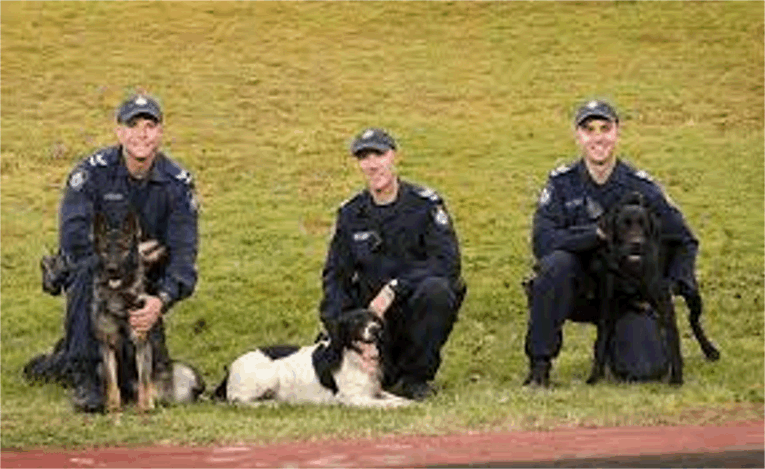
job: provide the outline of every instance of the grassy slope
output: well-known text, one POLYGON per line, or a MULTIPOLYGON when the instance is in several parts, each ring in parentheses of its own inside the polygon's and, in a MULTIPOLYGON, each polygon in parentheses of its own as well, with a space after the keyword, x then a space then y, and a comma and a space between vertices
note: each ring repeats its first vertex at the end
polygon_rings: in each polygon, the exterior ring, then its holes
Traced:
POLYGON ((168 442, 251 441, 410 432, 435 433, 477 428, 533 428, 554 425, 650 423, 718 419, 734 406, 741 417, 761 416, 763 397, 763 7, 756 2, 499 3, 2 3, 2 152, 1 165, 2 447, 168 442), (161 96, 167 111, 167 149, 195 173, 202 203, 200 281, 195 297, 175 307, 169 326, 171 354, 198 365, 212 387, 222 375, 222 366, 255 344, 276 341, 310 342, 317 330, 316 305, 320 296, 319 275, 336 206, 361 184, 345 149, 350 136, 366 125, 386 126, 400 139, 403 176, 438 188, 447 199, 463 245, 463 266, 471 290, 449 343, 438 379, 445 391, 429 403, 397 412, 295 407, 244 410, 210 405, 164 409, 146 418, 127 413, 118 427, 107 418, 72 415, 65 390, 52 386, 27 386, 19 376, 25 359, 48 348, 61 333, 62 300, 41 294, 37 260, 56 244, 56 210, 62 182, 73 163, 93 149, 113 142, 111 116, 117 103, 136 86, 161 96), (554 371, 555 391, 534 394, 518 387, 527 367, 522 351, 526 315, 519 281, 529 270, 528 228, 537 192, 550 168, 574 155, 569 116, 578 100, 595 95, 615 99, 625 116, 622 149, 630 161, 654 174, 681 207, 703 244, 697 266, 706 301, 705 327, 724 352, 720 364, 706 364, 682 320, 687 385, 677 391, 660 385, 585 387, 593 334, 592 327, 567 325, 564 349, 554 371), (202 319, 207 327, 195 334, 193 325, 202 319))

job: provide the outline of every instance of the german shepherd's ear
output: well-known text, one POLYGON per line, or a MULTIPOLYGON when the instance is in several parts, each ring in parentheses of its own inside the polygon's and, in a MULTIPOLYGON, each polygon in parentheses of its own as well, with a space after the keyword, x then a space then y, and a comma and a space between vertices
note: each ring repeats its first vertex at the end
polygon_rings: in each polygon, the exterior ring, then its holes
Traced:
POLYGON ((96 212, 94 215, 93 226, 93 230, 94 240, 96 248, 100 248, 108 230, 108 221, 105 215, 101 212, 96 212))
POLYGON ((137 239, 140 239, 140 223, 137 214, 132 210, 128 212, 128 214, 123 222, 122 229, 122 233, 125 237, 129 237, 137 239))

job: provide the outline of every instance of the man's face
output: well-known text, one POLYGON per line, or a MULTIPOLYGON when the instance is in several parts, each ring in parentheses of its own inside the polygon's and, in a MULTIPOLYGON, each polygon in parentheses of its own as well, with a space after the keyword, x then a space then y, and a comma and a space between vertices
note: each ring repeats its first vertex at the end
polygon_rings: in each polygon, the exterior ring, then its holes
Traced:
POLYGON ((360 152, 357 156, 360 168, 366 179, 368 187, 371 191, 378 192, 382 191, 393 186, 396 177, 394 167, 395 152, 392 150, 382 153, 372 150, 360 152))
POLYGON ((602 165, 611 161, 614 157, 614 150, 618 140, 619 134, 619 128, 617 123, 606 119, 598 118, 593 118, 586 121, 576 128, 576 140, 580 147, 585 160, 591 164, 602 165))
POLYGON ((148 169, 151 165, 158 150, 162 142, 163 130, 162 124, 150 118, 141 116, 137 116, 124 124, 118 126, 116 130, 119 141, 125 149, 126 157, 131 161, 128 161, 128 168, 134 168, 138 171, 148 169))

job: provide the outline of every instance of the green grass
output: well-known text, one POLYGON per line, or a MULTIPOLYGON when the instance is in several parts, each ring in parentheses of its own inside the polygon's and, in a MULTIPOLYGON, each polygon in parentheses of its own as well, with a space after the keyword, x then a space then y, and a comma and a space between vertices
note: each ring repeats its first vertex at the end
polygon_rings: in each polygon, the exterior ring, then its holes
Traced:
POLYGON ((758 2, 478 3, 385 2, 301 3, 91 3, 1 3, 1 260, 1 447, 116 445, 120 444, 248 442, 415 433, 437 434, 478 429, 523 429, 555 426, 700 423, 763 415, 763 10, 758 2), (195 173, 202 203, 200 281, 195 296, 174 308, 168 326, 170 353, 199 367, 211 388, 221 379, 224 365, 253 346, 273 341, 309 343, 317 333, 321 270, 336 207, 363 183, 346 150, 349 139, 365 125, 390 128, 402 147, 400 172, 406 178, 435 187, 445 196, 459 232, 469 293, 451 337, 437 381, 444 389, 434 400, 405 410, 379 411, 302 406, 244 409, 209 404, 164 408, 146 417, 127 412, 118 425, 110 417, 73 414, 66 391, 52 385, 28 386, 19 373, 26 359, 49 348, 61 334, 63 302, 40 292, 38 258, 56 245, 57 206, 65 176, 79 157, 114 141, 112 115, 121 98, 137 87, 161 96, 167 116, 166 149, 195 173), (554 390, 533 393, 519 386, 527 367, 523 351, 526 315, 520 280, 530 269, 529 225, 537 194, 550 168, 575 156, 570 120, 575 104, 592 95, 614 99, 624 116, 621 149, 629 161, 653 174, 680 206, 702 243, 697 268, 705 299, 705 327, 724 355, 718 364, 705 362, 685 320, 685 307, 678 304, 687 384, 676 390, 661 384, 585 386, 594 328, 567 324, 563 350, 553 372, 554 390), (208 327, 195 334, 193 325, 202 318, 208 327))

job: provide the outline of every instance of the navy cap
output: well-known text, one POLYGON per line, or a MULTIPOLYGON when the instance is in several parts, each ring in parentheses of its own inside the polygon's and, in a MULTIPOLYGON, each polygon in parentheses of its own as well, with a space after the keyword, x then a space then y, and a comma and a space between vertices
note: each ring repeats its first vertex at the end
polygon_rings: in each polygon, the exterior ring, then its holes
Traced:
POLYGON ((154 98, 146 95, 139 94, 131 97, 120 105, 116 114, 116 119, 119 124, 125 124, 133 118, 139 115, 146 115, 152 118, 158 122, 162 122, 163 117, 160 105, 154 98))
POLYGON ((617 114, 613 107, 607 102, 600 100, 591 100, 580 107, 576 113, 575 124, 578 127, 584 123, 588 119, 596 117, 607 119, 607 120, 618 123, 619 119, 617 114))
POLYGON ((397 148, 394 140, 388 133, 381 129, 377 128, 368 128, 359 134, 352 143, 349 151, 355 156, 360 152, 364 150, 375 150, 379 152, 384 153, 391 149, 394 150, 397 148))

